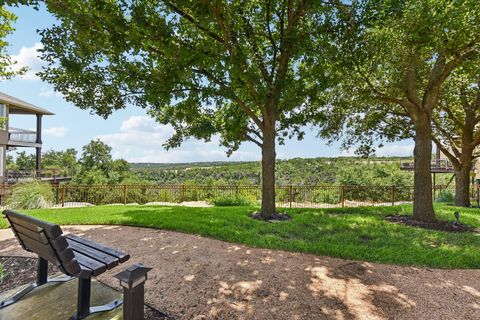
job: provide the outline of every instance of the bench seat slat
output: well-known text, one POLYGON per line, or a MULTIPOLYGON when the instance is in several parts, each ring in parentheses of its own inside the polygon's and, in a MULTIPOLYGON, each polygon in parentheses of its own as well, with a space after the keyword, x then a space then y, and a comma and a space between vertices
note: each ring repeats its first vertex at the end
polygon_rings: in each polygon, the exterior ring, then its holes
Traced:
POLYGON ((86 246, 78 242, 67 239, 69 245, 75 252, 79 252, 85 255, 103 263, 107 265, 107 269, 111 269, 119 264, 119 259, 102 251, 97 250, 91 247, 86 246))
POLYGON ((92 271, 92 275, 95 276, 99 275, 107 270, 106 265, 103 263, 87 256, 77 251, 75 251, 75 258, 82 267, 86 267, 92 271))
POLYGON ((114 249, 107 247, 103 245, 87 239, 70 234, 69 234, 65 236, 67 239, 75 241, 84 245, 105 253, 118 258, 119 262, 123 262, 127 261, 130 257, 129 255, 119 250, 114 249))

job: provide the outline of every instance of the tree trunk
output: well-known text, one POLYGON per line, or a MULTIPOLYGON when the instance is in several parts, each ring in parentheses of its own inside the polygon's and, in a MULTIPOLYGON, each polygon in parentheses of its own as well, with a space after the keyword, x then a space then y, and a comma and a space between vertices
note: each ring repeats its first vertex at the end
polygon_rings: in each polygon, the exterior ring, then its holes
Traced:
POLYGON ((267 220, 273 217, 275 213, 275 160, 276 156, 275 147, 275 127, 263 129, 262 161, 262 194, 261 215, 263 219, 267 220))
POLYGON ((470 183, 470 162, 464 163, 457 169, 455 169, 455 205, 457 206, 470 207, 470 189, 469 191, 470 183))
POLYGON ((414 192, 413 215, 414 220, 425 222, 431 222, 436 221, 433 206, 431 170, 432 150, 432 131, 430 119, 425 115, 419 115, 415 123, 415 138, 414 161, 414 192))
POLYGON ((473 122, 474 114, 467 112, 462 130, 462 138, 461 155, 459 161, 459 165, 455 167, 455 205, 457 206, 470 207, 470 196, 469 192, 470 182, 470 171, 472 163, 474 148, 471 147, 473 139, 473 135, 475 128, 475 122, 473 122))

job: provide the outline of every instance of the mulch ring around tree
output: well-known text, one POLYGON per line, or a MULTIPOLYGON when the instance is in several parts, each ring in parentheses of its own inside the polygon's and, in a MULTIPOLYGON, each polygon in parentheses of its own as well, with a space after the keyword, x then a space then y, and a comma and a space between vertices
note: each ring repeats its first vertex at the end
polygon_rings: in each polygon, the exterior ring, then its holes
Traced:
POLYGON ((293 219, 288 214, 284 213, 276 213, 269 218, 270 219, 265 219, 261 214, 261 212, 256 212, 252 213, 248 216, 250 217, 257 220, 265 221, 274 223, 283 221, 287 221, 293 219))
MULTIPOLYGON (((3 277, 0 278, 0 292, 4 292, 29 283, 36 281, 37 263, 37 258, 10 256, 0 256, 0 264, 3 265, 3 277)), ((161 312, 149 306, 145 305, 144 309, 145 317, 144 319, 153 320, 171 320, 175 318, 167 316, 161 312)), ((48 274, 51 276, 59 272, 58 268, 49 264, 48 274)))
POLYGON ((421 222, 413 220, 411 216, 401 215, 397 215, 393 216, 387 216, 385 219, 390 222, 420 228, 432 230, 436 230, 450 232, 467 232, 480 233, 478 230, 467 225, 461 223, 457 224, 451 221, 444 221, 438 220, 435 222, 421 222))

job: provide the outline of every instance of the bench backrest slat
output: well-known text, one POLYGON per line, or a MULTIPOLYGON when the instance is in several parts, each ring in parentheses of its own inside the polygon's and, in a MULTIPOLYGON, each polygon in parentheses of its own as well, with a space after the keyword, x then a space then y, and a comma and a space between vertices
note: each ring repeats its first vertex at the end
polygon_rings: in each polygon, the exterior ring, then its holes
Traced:
POLYGON ((22 214, 6 209, 3 213, 9 222, 12 230, 20 243, 24 249, 36 254, 40 257, 50 262, 58 267, 67 274, 74 276, 81 272, 81 268, 79 264, 75 259, 74 251, 69 246, 67 241, 64 237, 60 226, 43 221, 33 217, 22 214))

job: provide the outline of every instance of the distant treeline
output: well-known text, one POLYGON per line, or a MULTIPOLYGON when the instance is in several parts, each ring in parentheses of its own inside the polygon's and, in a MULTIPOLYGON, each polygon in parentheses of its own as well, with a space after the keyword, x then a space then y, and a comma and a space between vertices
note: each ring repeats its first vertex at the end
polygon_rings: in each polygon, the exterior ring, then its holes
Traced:
MULTIPOLYGON (((72 183, 79 184, 184 184, 211 185, 259 185, 261 181, 261 166, 259 161, 243 162, 228 162, 224 161, 183 163, 130 163, 121 159, 113 160, 111 154, 111 147, 98 140, 94 140, 83 147, 80 156, 75 149, 68 149, 64 151, 46 151, 43 155, 42 168, 60 170, 72 177, 72 183)), ((337 158, 297 158, 286 160, 277 160, 276 171, 276 177, 277 185, 354 185, 413 186, 413 172, 400 170, 400 163, 413 161, 412 157, 375 157, 369 158, 347 157, 337 158)), ((7 156, 7 167, 11 170, 33 170, 35 166, 35 157, 24 152, 19 152, 15 159, 11 156, 7 156)), ((451 179, 451 174, 437 175, 437 184, 445 184, 451 179)))
MULTIPOLYGON (((379 157, 365 159, 356 157, 342 157, 340 158, 297 158, 286 160, 277 160, 276 171, 276 180, 278 185, 286 185, 290 184, 299 185, 381 185, 413 186, 413 172, 400 170, 400 163, 413 161, 412 157, 397 157, 393 158, 379 157)), ((167 164, 145 163, 137 163, 131 164, 134 174, 141 179, 162 184, 178 184, 176 183, 223 185, 258 185, 261 181, 261 169, 260 162, 203 162, 201 163, 167 164)), ((451 175, 437 175, 437 184, 446 184, 451 177, 451 175)))

